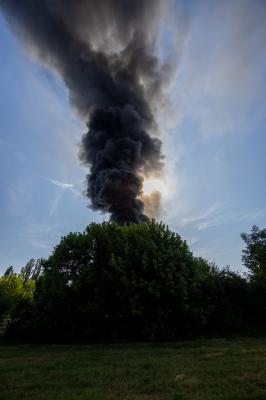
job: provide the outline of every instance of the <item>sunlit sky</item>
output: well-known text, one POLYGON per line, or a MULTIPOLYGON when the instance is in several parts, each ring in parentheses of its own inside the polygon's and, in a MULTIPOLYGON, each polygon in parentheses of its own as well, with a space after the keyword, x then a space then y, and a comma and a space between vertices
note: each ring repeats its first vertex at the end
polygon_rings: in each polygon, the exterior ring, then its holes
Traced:
MULTIPOLYGON (((163 197, 161 220, 186 239, 195 254, 216 262, 220 266, 230 265, 234 269, 243 271, 241 260, 242 241, 239 233, 249 231, 252 225, 266 227, 266 192, 265 181, 266 159, 265 155, 266 145, 265 125, 266 117, 266 2, 262 0, 195 1, 187 5, 188 24, 186 37, 182 44, 173 92, 171 110, 161 118, 161 135, 165 157, 165 181, 161 186, 163 197)), ((86 129, 84 122, 79 120, 69 105, 67 92, 62 81, 32 58, 10 32, 4 19, 0 17, 0 175, 1 182, 0 201, 0 274, 9 264, 19 269, 31 258, 47 257, 61 237, 71 231, 81 231, 92 221, 98 222, 108 218, 87 208, 88 201, 83 194, 86 169, 80 166, 78 159, 78 144, 82 134, 86 129)), ((180 1, 181 6, 189 3, 180 1)))

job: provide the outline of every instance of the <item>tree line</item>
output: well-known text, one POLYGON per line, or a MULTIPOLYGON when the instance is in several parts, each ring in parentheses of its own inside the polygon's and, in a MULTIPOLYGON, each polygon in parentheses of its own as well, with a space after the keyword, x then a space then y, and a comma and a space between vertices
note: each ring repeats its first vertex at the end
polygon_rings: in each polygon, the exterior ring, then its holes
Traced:
POLYGON ((254 226, 250 234, 242 233, 245 246, 242 259, 248 273, 243 275, 226 268, 220 269, 215 265, 200 257, 195 257, 184 240, 165 225, 152 221, 135 224, 121 225, 112 222, 92 223, 81 233, 70 233, 62 239, 48 259, 32 260, 17 274, 10 266, 0 278, 0 330, 6 337, 21 340, 41 342, 87 342, 133 340, 169 340, 206 335, 219 335, 258 332, 265 329, 266 315, 266 230, 254 226))

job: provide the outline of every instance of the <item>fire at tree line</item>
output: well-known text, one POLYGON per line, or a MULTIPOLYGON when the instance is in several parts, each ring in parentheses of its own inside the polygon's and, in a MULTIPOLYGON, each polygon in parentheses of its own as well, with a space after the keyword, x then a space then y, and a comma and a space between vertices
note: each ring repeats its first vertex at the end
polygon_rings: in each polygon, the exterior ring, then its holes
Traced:
POLYGON ((266 230, 253 226, 250 234, 241 234, 245 244, 242 259, 249 272, 244 276, 227 268, 221 269, 201 257, 195 257, 178 234, 171 232, 164 224, 151 221, 134 224, 121 225, 113 222, 95 223, 90 224, 83 233, 70 233, 62 239, 48 259, 32 260, 17 274, 10 266, 0 278, 0 317, 2 334, 7 338, 35 342, 83 342, 141 340, 175 340, 181 338, 191 338, 207 335, 246 334, 265 332, 266 310, 266 230))

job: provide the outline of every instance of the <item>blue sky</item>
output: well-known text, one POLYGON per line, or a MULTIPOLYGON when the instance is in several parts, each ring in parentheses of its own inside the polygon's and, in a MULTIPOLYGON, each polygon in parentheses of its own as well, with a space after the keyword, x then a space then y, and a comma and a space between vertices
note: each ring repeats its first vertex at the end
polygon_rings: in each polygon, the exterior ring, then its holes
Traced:
MULTIPOLYGON (((252 225, 266 226, 265 150, 266 146, 265 124, 266 120, 266 28, 265 24, 266 6, 264 1, 230 0, 222 2, 192 1, 188 10, 186 34, 178 49, 179 61, 172 93, 170 110, 161 119, 161 136, 164 144, 166 185, 169 189, 163 198, 163 210, 161 219, 188 241, 195 254, 205 257, 221 266, 229 264, 235 269, 241 270, 241 250, 243 246, 240 237, 241 231, 249 231, 252 225)), ((105 217, 87 208, 88 201, 82 194, 86 170, 78 164, 78 143, 86 127, 69 106, 67 91, 59 78, 43 67, 26 52, 10 32, 4 20, 0 17, 0 177, 1 181, 0 202, 0 273, 10 264, 20 269, 29 258, 47 257, 63 235, 71 231, 81 231, 92 221, 102 221, 105 217)))

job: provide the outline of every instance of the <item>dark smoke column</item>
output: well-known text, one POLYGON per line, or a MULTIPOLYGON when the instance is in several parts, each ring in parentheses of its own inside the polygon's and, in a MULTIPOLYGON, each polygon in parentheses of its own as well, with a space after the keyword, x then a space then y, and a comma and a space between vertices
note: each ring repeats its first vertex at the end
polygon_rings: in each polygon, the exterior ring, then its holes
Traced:
POLYGON ((92 208, 110 212, 112 219, 118 222, 137 222, 147 218, 143 213, 143 204, 138 198, 142 192, 142 179, 139 175, 139 171, 145 166, 147 160, 159 161, 160 157, 160 143, 157 139, 153 139, 145 132, 145 122, 142 118, 132 106, 127 105, 124 108, 120 107, 97 108, 92 114, 89 125, 89 131, 83 138, 81 158, 87 162, 91 167, 90 173, 87 177, 87 194, 92 199, 92 208))
POLYGON ((142 192, 143 177, 161 168, 161 142, 150 134, 156 127, 153 113, 160 102, 163 83, 168 71, 167 64, 160 65, 155 55, 156 39, 167 1, 162 0, 5 0, 0 0, 0 7, 11 27, 30 51, 34 52, 44 64, 61 75, 68 89, 71 103, 81 116, 88 120, 88 132, 83 136, 80 154, 81 161, 91 169, 87 177, 87 193, 93 209, 110 213, 113 220, 120 222, 136 222, 147 219, 143 212, 144 205, 139 198, 142 192))

